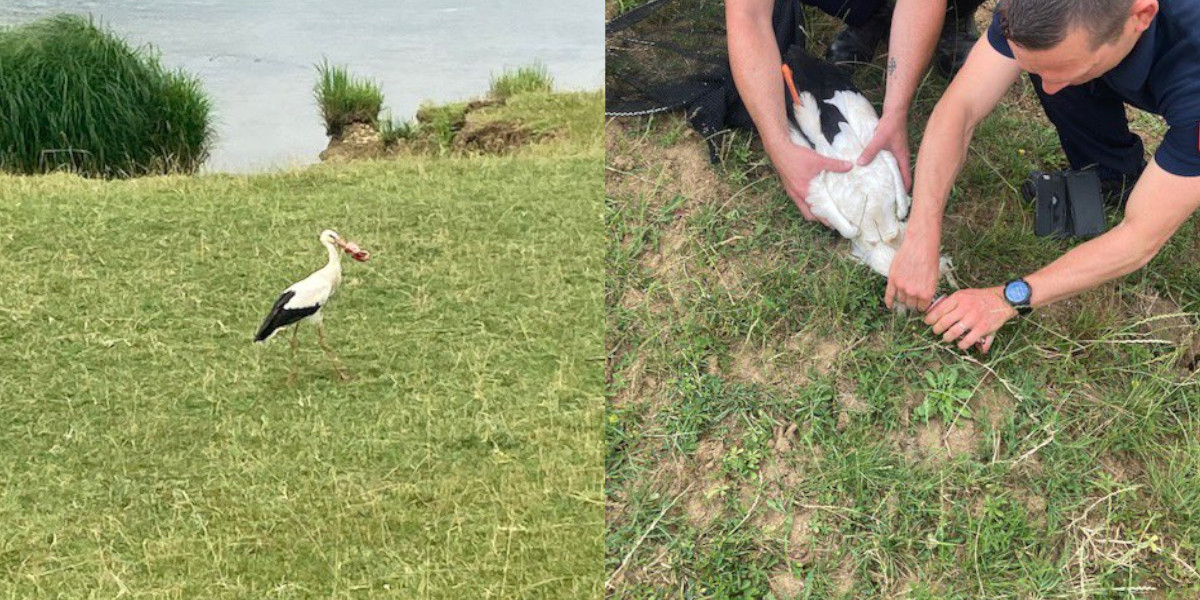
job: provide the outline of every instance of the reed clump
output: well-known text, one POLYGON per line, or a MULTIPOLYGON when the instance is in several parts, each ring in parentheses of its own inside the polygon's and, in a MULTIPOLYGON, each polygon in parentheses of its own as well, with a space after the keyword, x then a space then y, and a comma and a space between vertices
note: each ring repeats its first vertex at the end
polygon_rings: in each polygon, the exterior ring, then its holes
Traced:
POLYGON ((376 127, 383 102, 383 95, 379 84, 369 79, 352 75, 345 66, 332 65, 325 61, 316 66, 318 73, 318 80, 314 87, 314 94, 326 128, 327 134, 331 136, 340 136, 347 126, 354 123, 361 123, 376 127))
POLYGON ((30 174, 66 169, 87 176, 116 177, 195 172, 209 156, 213 137, 210 100, 195 77, 184 72, 165 69, 151 47, 134 48, 118 36, 97 26, 90 18, 73 15, 59 15, 18 27, 0 30, 0 115, 0 170, 30 174))

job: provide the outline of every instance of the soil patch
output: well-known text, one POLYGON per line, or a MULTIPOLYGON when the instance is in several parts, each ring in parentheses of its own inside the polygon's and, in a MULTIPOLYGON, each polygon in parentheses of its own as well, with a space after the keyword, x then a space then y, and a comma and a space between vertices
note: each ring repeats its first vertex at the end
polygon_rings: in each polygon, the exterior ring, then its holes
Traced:
POLYGON ((976 396, 977 404, 983 411, 990 428, 994 430, 998 428, 1014 414, 1015 407, 1013 398, 1005 391, 993 386, 983 386, 976 396))
POLYGON ((1144 466, 1142 462, 1131 457, 1124 453, 1106 454, 1101 456, 1098 461, 1101 469, 1110 475, 1114 480, 1123 484, 1130 484, 1142 478, 1145 472, 1144 466))
POLYGON ((504 100, 483 97, 463 104, 442 106, 422 106, 414 117, 421 128, 411 137, 386 143, 377 126, 365 123, 353 123, 347 126, 337 135, 331 136, 327 148, 319 154, 320 160, 337 162, 434 151, 447 141, 454 151, 468 153, 504 154, 552 136, 553 132, 537 133, 520 123, 503 120, 481 120, 478 111, 491 107, 505 104, 504 100), (436 134, 426 133, 424 129, 436 129, 447 128, 452 136, 447 140, 441 140, 436 134), (445 121, 435 126, 438 121, 445 121))
POLYGON ((799 597, 804 589, 804 584, 803 580, 799 578, 786 566, 780 566, 772 575, 769 582, 770 588, 775 597, 782 600, 799 597))
POLYGON ((839 597, 848 594, 855 584, 855 576, 853 560, 849 557, 845 557, 832 577, 835 596, 839 597))
POLYGON ((454 137, 453 146, 455 150, 467 152, 480 152, 490 154, 503 154, 529 144, 537 140, 533 132, 521 124, 502 120, 479 123, 468 119, 461 129, 454 137))
POLYGON ((646 300, 646 296, 645 291, 632 287, 625 290, 620 303, 621 307, 627 310, 636 310, 642 306, 646 300))
POLYGON ((854 415, 869 412, 871 407, 857 396, 854 381, 839 382, 838 393, 836 400, 838 405, 838 412, 836 426, 837 430, 843 430, 848 426, 854 415))
POLYGON ((689 258, 686 251, 688 241, 685 223, 679 219, 664 231, 659 241, 659 248, 657 252, 648 253, 644 260, 644 264, 653 274, 656 279, 669 287, 686 276, 686 270, 685 266, 689 258))
POLYGON ((1174 348, 1182 350, 1177 366, 1187 371, 1195 370, 1200 354, 1200 336, 1196 332, 1196 328, 1190 316, 1172 300, 1161 297, 1154 293, 1144 294, 1139 303, 1138 313, 1143 316, 1139 324, 1140 331, 1147 339, 1167 341, 1174 348))
POLYGON ((684 494, 677 503, 690 523, 699 529, 706 527, 723 512, 724 506, 723 499, 717 496, 722 483, 705 474, 711 471, 700 462, 679 457, 662 460, 653 477, 652 488, 664 496, 671 498, 684 494))
POLYGON ((688 128, 673 145, 664 147, 649 139, 653 134, 634 136, 624 124, 614 120, 607 123, 605 130, 605 142, 608 165, 606 172, 606 193, 611 196, 623 196, 647 199, 654 206, 659 206, 680 194, 688 200, 683 207, 684 215, 700 203, 723 201, 731 196, 728 186, 720 177, 709 161, 707 148, 701 138, 688 128))
POLYGON ((831 336, 822 336, 812 332, 803 332, 790 337, 786 346, 787 350, 803 358, 817 375, 824 375, 831 372, 840 354, 846 349, 848 345, 831 336))
POLYGON ((846 345, 835 339, 806 332, 788 338, 781 349, 778 344, 768 341, 764 343, 744 342, 734 350, 726 372, 733 379, 749 383, 770 386, 783 391, 807 384, 812 375, 821 376, 831 372, 839 355, 846 345))
POLYGON ((1026 488, 1022 487, 1016 487, 1013 492, 1014 499, 1026 508, 1030 523, 1038 527, 1044 526, 1045 521, 1045 516, 1047 505, 1045 497, 1026 488))
POLYGON ((792 442, 798 430, 798 425, 795 423, 787 423, 789 424, 777 426, 774 431, 775 433, 772 446, 777 454, 785 454, 791 451, 792 447, 792 442))
POLYGON ((979 435, 974 423, 969 420, 960 418, 947 432, 940 421, 934 421, 918 426, 916 438, 907 452, 910 458, 938 463, 948 462, 958 457, 971 454, 978 445, 979 435))
POLYGON ((1194 328, 1192 323, 1187 314, 1172 300, 1151 293, 1143 296, 1139 312, 1146 315, 1140 325, 1143 333, 1150 339, 1159 339, 1171 342, 1175 347, 1190 346, 1194 328))
POLYGON ((657 378, 646 375, 645 361, 644 357, 638 356, 624 372, 626 386, 614 394, 611 401, 613 407, 618 408, 623 407, 631 403, 647 403, 652 402, 659 390, 657 378))
POLYGON ((704 529, 724 511, 724 503, 719 493, 727 484, 723 478, 714 476, 725 451, 724 445, 720 440, 706 439, 700 441, 692 461, 684 462, 681 470, 678 466, 674 467, 676 474, 682 476, 676 479, 670 491, 673 495, 688 490, 680 503, 684 513, 692 525, 699 529, 704 529))
POLYGON ((345 127, 340 136, 331 137, 327 149, 320 153, 319 158, 324 161, 331 162, 341 162, 382 157, 385 149, 382 137, 373 126, 363 123, 352 123, 345 127))

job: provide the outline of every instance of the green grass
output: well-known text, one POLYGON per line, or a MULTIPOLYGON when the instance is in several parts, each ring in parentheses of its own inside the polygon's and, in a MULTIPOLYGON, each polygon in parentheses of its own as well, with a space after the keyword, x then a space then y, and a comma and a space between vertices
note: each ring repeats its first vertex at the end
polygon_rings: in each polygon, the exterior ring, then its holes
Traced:
POLYGON ((314 94, 328 135, 335 136, 341 135, 344 128, 353 123, 361 123, 375 126, 383 105, 383 95, 379 84, 369 79, 352 75, 346 66, 328 64, 328 60, 316 65, 318 80, 314 87, 314 94))
POLYGON ((460 131, 465 124, 468 110, 469 102, 461 101, 442 104, 436 104, 429 102, 423 103, 419 108, 415 116, 418 129, 428 147, 449 153, 455 135, 460 131))
POLYGON ((485 108, 471 114, 470 119, 480 124, 492 122, 507 122, 526 129, 537 138, 551 136, 565 140, 579 141, 584 144, 601 144, 599 133, 601 129, 595 108, 602 105, 603 97, 602 92, 593 91, 575 92, 562 92, 534 91, 512 97, 504 104, 485 108))
POLYGON ((397 126, 405 133, 393 136, 418 153, 439 155, 462 154, 464 150, 455 143, 461 132, 491 128, 495 131, 520 133, 525 142, 508 150, 542 155, 556 155, 580 152, 603 152, 602 121, 603 91, 554 92, 534 91, 516 95, 503 102, 485 101, 464 101, 441 104, 426 103, 419 108, 411 125, 397 126))
POLYGON ((0 126, 0 170, 17 173, 40 173, 63 169, 91 176, 120 177, 160 173, 192 173, 207 159, 212 141, 210 102, 196 78, 181 71, 166 71, 151 50, 134 50, 114 33, 100 28, 85 17, 60 15, 15 28, 0 29, 0 126))
POLYGON ((513 69, 505 68, 500 75, 493 75, 491 79, 489 95, 495 98, 503 100, 522 94, 534 92, 543 92, 548 93, 553 91, 553 80, 544 64, 536 63, 531 65, 523 66, 513 69))
MULTIPOLYGON (((1145 270, 1004 327, 986 358, 947 348, 917 317, 892 314, 883 307, 884 280, 849 258, 848 243, 798 215, 756 143, 741 133, 720 140, 724 163, 712 169, 703 141, 689 131, 682 114, 608 122, 605 300, 608 354, 606 435, 607 589, 611 598, 937 598, 1193 598, 1200 594, 1200 452, 1200 378, 1186 366, 1189 347, 1161 341, 1195 329, 1200 303, 1199 233, 1193 218, 1145 270)), ((980 128, 947 210, 944 245, 966 286, 994 285, 1048 263, 1072 244, 1033 237, 1031 212, 1014 190, 1031 169, 1057 166, 1065 160, 1028 84, 1022 83, 980 128)), ((914 105, 913 148, 945 82, 933 75, 924 82, 914 105)), ((874 101, 882 101, 882 69, 866 67, 858 78, 874 101)), ((1152 150, 1162 125, 1141 115, 1134 121, 1152 150)), ((816 18, 810 31, 825 38, 836 28, 816 18)))
POLYGON ((0 267, 7 291, 0 298, 0 389, 5 415, 0 440, 6 458, 0 478, 0 598, 597 598, 601 592, 601 439, 602 349, 600 153, 595 149, 562 157, 422 158, 314 168, 276 175, 174 177, 103 183, 66 176, 0 179, 0 267), (353 379, 341 384, 318 348, 310 325, 302 329, 298 381, 289 387, 290 352, 285 338, 256 346, 250 339, 278 292, 326 260, 316 235, 328 226, 359 242, 374 255, 365 265, 345 260, 345 281, 326 310, 325 329, 353 379))
POLYGON ((419 133, 419 123, 414 120, 402 120, 393 117, 389 114, 378 120, 379 131, 384 145, 391 145, 403 140, 410 140, 415 138, 419 133))
POLYGON ((606 0, 605 4, 606 10, 606 20, 611 20, 645 3, 643 0, 606 0))

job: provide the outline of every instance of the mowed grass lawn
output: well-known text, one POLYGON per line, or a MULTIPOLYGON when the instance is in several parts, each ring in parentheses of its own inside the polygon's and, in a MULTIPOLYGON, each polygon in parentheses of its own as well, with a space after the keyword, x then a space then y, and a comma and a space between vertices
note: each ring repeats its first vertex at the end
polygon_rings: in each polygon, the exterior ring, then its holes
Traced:
POLYGON ((602 585, 602 223, 598 96, 592 94, 594 141, 557 156, 532 151, 518 156, 423 159, 319 167, 273 175, 177 177, 107 182, 64 176, 0 178, 0 453, 0 598, 597 598, 602 585), (250 339, 279 292, 327 260, 316 236, 324 228, 335 229, 374 253, 368 264, 344 260, 344 285, 326 310, 325 328, 353 379, 340 383, 319 349, 311 325, 301 330, 300 377, 287 386, 290 356, 286 338, 255 346, 250 339))
MULTIPOLYGON (((1196 372, 1196 316, 1200 309, 1200 236, 1193 218, 1145 270, 1003 327, 990 355, 963 354, 941 342, 915 315, 895 315, 883 306, 885 281, 849 257, 848 242, 804 219, 783 192, 760 148, 742 133, 722 140, 723 165, 709 166, 707 150, 680 115, 610 121, 607 127, 607 342, 606 579, 611 598, 775 599, 1200 598, 1200 381, 1196 372)), ((979 130, 947 210, 943 244, 964 286, 993 286, 1041 267, 1073 244, 1034 237, 1032 208, 1020 202, 1015 189, 1033 168, 1060 168, 1066 162, 1027 82, 1022 82, 979 130)), ((914 110, 912 147, 946 82, 933 74, 923 83, 914 110)), ((880 66, 861 67, 861 83, 877 103, 883 98, 880 66)), ((1156 117, 1133 115, 1151 150, 1164 129, 1156 117)), ((825 19, 813 19, 826 37, 835 29, 825 19)))

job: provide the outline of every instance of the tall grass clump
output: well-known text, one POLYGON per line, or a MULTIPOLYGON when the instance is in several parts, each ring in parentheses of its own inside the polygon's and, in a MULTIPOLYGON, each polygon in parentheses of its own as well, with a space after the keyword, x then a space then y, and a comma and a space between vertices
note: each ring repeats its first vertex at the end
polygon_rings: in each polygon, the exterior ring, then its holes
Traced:
POLYGON ((123 39, 96 26, 90 19, 74 15, 59 15, 15 28, 0 29, 0 152, 0 170, 21 173, 41 173, 65 168, 88 176, 115 177, 195 172, 207 158, 213 137, 210 118, 211 102, 194 76, 163 68, 152 51, 131 48, 123 39))
POLYGON ((547 67, 539 62, 532 65, 520 67, 515 70, 505 69, 501 75, 492 77, 490 85, 490 95, 497 99, 503 100, 520 94, 532 92, 551 92, 553 88, 553 78, 549 75, 547 67))
POLYGON ((383 96, 380 86, 372 80, 352 76, 344 66, 329 65, 328 61, 323 61, 317 68, 319 79, 314 88, 314 94, 325 123, 327 134, 333 136, 341 135, 344 128, 353 123, 362 123, 376 126, 383 102, 383 96))

